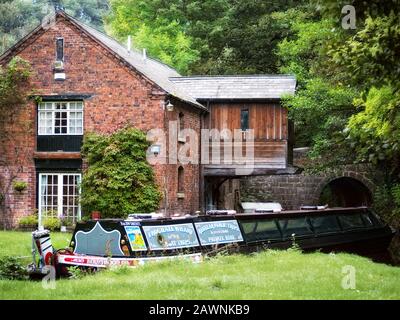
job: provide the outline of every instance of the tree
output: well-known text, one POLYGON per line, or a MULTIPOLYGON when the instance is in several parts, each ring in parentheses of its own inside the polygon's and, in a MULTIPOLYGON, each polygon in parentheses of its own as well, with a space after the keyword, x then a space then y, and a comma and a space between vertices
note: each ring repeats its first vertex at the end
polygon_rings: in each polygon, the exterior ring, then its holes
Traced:
POLYGON ((186 34, 186 27, 187 17, 184 16, 183 11, 186 10, 185 2, 178 1, 146 0, 111 0, 111 13, 106 19, 107 25, 107 29, 111 34, 122 42, 126 42, 127 36, 132 36, 134 46, 137 48, 146 48, 149 54, 176 68, 181 72, 186 72, 190 64, 194 61, 198 59, 198 52, 193 46, 193 38, 186 34))
POLYGON ((107 28, 112 34, 122 41, 126 41, 127 35, 132 35, 136 46, 140 48, 148 45, 150 54, 175 67, 182 72, 202 74, 273 73, 277 71, 275 49, 277 43, 287 35, 288 27, 272 17, 274 12, 286 10, 299 4, 299 1, 285 0, 277 0, 266 2, 262 0, 243 1, 231 0, 133 0, 111 0, 111 14, 106 18, 107 28))
POLYGON ((379 165, 390 172, 396 180, 400 180, 400 148, 399 144, 400 124, 400 63, 399 59, 400 45, 400 27, 399 6, 396 10, 378 12, 374 16, 368 15, 363 25, 356 34, 341 45, 333 49, 333 60, 347 76, 349 84, 358 87, 360 91, 359 98, 354 101, 354 105, 358 108, 359 113, 351 117, 345 132, 347 139, 355 149, 358 161, 369 162, 379 165))
POLYGON ((31 76, 31 69, 28 62, 18 57, 14 57, 5 67, 0 67, 0 175, 0 211, 4 214, 3 223, 3 227, 7 228, 11 226, 11 196, 13 185, 23 171, 26 159, 29 159, 29 148, 23 140, 27 133, 32 133, 33 124, 25 122, 21 120, 30 92, 29 88, 31 76), (15 137, 22 138, 16 142, 15 137))
POLYGON ((295 74, 298 82, 296 95, 284 97, 282 102, 289 108, 289 116, 295 123, 296 146, 308 146, 312 148, 310 154, 314 160, 314 167, 317 161, 328 167, 332 162, 347 161, 343 157, 343 153, 337 143, 337 133, 342 131, 345 127, 348 119, 355 111, 352 101, 356 93, 353 89, 343 84, 337 76, 332 76, 326 72, 326 68, 320 67, 325 63, 327 52, 326 44, 335 42, 339 36, 334 30, 334 23, 332 19, 323 19, 317 11, 313 11, 311 7, 306 6, 299 9, 291 9, 284 13, 279 13, 277 18, 289 25, 291 30, 291 36, 281 41, 278 45, 277 55, 280 59, 280 72, 295 74))
POLYGON ((0 54, 24 36, 37 25, 39 24, 42 14, 38 7, 35 6, 32 1, 16 0, 0 0, 0 54))
POLYGON ((399 179, 400 177, 400 102, 400 91, 396 91, 390 86, 384 86, 379 88, 371 87, 366 98, 357 100, 362 111, 352 116, 349 120, 346 132, 348 135, 347 137, 357 154, 357 160, 363 162, 369 162, 376 165, 381 164, 399 179))
POLYGON ((84 173, 82 181, 82 189, 81 202, 83 210, 87 214, 93 211, 100 211, 104 218, 126 217, 129 213, 146 212, 151 212, 157 209, 161 198, 161 194, 155 183, 153 170, 146 160, 146 154, 149 144, 144 133, 137 129, 131 128, 124 128, 110 135, 87 134, 84 139, 82 153, 88 165, 88 169, 84 173))
POLYGON ((79 1, 71 0, 0 0, 0 54, 10 47, 40 24, 41 20, 47 15, 53 13, 55 6, 63 9, 69 14, 81 21, 86 23, 98 29, 103 30, 103 17, 108 12, 109 8, 108 0, 83 0, 79 1))

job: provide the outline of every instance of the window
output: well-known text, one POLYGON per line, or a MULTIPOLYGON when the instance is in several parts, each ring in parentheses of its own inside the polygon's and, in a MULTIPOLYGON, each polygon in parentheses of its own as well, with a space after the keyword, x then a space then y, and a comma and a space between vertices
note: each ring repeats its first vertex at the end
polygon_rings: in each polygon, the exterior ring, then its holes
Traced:
POLYGON ((249 128, 249 110, 247 109, 242 109, 241 112, 241 130, 243 131, 247 131, 249 128))
POLYGON ((352 214, 350 215, 340 215, 339 218, 340 222, 342 226, 343 230, 348 230, 362 228, 364 227, 364 224, 360 214, 352 214))
POLYGON ((274 240, 281 239, 281 234, 276 224, 275 220, 260 220, 258 221, 240 221, 240 225, 242 226, 243 231, 245 235, 245 240, 249 242, 274 240))
POLYGON ((81 174, 71 173, 65 173, 61 174, 55 173, 43 173, 39 175, 39 215, 40 221, 48 217, 62 217, 70 221, 75 222, 80 218, 81 212, 79 202, 79 186, 81 179, 81 174))
POLYGON ((83 102, 41 102, 38 107, 38 135, 83 135, 83 102))
POLYGON ((184 193, 184 171, 183 167, 179 167, 178 170, 178 193, 184 193))
POLYGON ((56 41, 56 61, 63 61, 64 59, 64 39, 62 38, 57 38, 56 41))
POLYGON ((178 121, 178 127, 180 131, 184 130, 185 127, 184 122, 184 115, 181 111, 179 114, 178 121))
POLYGON ((297 237, 306 235, 313 234, 313 233, 310 227, 306 218, 294 218, 292 219, 285 219, 279 220, 279 222, 284 238, 291 238, 294 233, 296 238, 297 237))
POLYGON ((376 227, 381 227, 385 225, 379 217, 372 211, 369 211, 362 214, 362 217, 366 226, 369 227, 375 226, 376 227))
POLYGON ((337 217, 332 215, 330 216, 310 217, 310 220, 313 227, 316 233, 328 233, 333 232, 340 231, 340 227, 336 218, 337 217))

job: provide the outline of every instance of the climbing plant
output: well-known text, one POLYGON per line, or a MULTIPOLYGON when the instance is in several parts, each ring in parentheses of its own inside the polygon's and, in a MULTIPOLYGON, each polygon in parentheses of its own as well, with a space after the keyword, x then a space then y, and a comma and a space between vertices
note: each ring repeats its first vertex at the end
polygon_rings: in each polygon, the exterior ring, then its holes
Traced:
POLYGON ((85 136, 82 149, 82 153, 88 164, 88 168, 84 173, 82 181, 82 191, 81 202, 83 211, 86 215, 93 211, 100 211, 103 218, 125 217, 131 213, 154 211, 158 208, 161 196, 155 182, 153 169, 146 160, 146 151, 149 146, 145 133, 137 129, 127 127, 109 135, 91 133, 85 136))
POLYGON ((10 206, 11 201, 10 197, 14 183, 23 169, 24 162, 28 157, 27 153, 29 149, 23 144, 15 143, 15 137, 21 133, 26 134, 30 132, 30 123, 19 120, 22 112, 23 112, 29 97, 32 93, 30 88, 31 68, 28 62, 17 56, 4 66, 0 66, 0 170, 0 212, 3 213, 3 227, 9 227, 11 215, 10 206), (8 159, 13 159, 12 164, 8 159))

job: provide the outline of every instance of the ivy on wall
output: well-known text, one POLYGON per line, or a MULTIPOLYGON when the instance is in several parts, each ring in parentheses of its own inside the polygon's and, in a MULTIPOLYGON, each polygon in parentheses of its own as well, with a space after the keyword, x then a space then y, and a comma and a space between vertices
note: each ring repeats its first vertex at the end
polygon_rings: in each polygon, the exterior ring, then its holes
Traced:
POLYGON ((149 146, 145 133, 137 129, 127 127, 108 135, 91 133, 85 136, 82 149, 82 153, 88 164, 88 168, 84 173, 82 181, 82 190, 81 203, 84 214, 88 214, 93 211, 100 211, 103 218, 123 218, 132 213, 151 212, 158 208, 161 198, 161 194, 155 182, 153 169, 146 160, 146 151, 149 146))

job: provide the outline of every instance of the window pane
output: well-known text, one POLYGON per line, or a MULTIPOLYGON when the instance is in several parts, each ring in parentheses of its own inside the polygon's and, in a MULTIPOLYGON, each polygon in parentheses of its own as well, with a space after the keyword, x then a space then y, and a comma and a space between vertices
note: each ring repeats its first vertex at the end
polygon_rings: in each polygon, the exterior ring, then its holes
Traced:
POLYGON ((316 233, 326 233, 331 232, 340 231, 340 227, 337 221, 336 216, 323 216, 321 217, 310 217, 310 220, 313 227, 316 233))
POLYGON ((364 222, 365 226, 369 227, 373 227, 374 225, 374 224, 368 213, 364 213, 363 215, 362 213, 362 218, 364 222))
POLYGON ((56 40, 56 60, 59 61, 63 61, 64 57, 64 40, 61 38, 60 38, 56 40))
POLYGON ((241 110, 241 130, 244 131, 248 130, 249 128, 249 110, 247 109, 243 109, 245 110, 241 110))
POLYGON ((63 186, 63 206, 62 211, 66 218, 70 219, 72 221, 76 221, 78 217, 79 209, 78 202, 79 192, 77 183, 80 179, 80 175, 73 174, 63 175, 64 188, 63 186))
POLYGON ((292 234, 295 234, 295 236, 299 236, 308 235, 313 233, 308 223, 306 218, 301 218, 285 219, 279 220, 279 222, 283 235, 283 237, 288 238, 292 237, 292 234))
POLYGON ((45 103, 39 104, 38 119, 39 119, 38 130, 38 134, 83 134, 83 111, 74 111, 83 109, 83 102, 47 102, 45 103), (41 111, 42 110, 57 110, 59 111, 41 111), (61 113, 60 110, 65 110, 61 113))
POLYGON ((260 220, 256 221, 240 221, 240 225, 241 225, 245 235, 245 240, 250 242, 253 241, 264 241, 281 239, 281 234, 274 220, 260 220))
POLYGON ((340 215, 339 218, 340 222, 342 226, 343 230, 347 230, 361 228, 365 227, 363 222, 360 214, 352 214, 350 215, 340 215))

